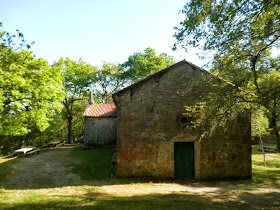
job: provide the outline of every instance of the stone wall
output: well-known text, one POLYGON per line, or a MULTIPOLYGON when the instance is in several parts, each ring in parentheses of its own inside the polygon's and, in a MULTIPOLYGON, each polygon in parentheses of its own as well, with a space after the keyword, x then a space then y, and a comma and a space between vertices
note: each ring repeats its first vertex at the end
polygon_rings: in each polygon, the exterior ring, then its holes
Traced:
POLYGON ((237 125, 231 128, 230 132, 226 133, 221 132, 215 135, 209 139, 203 139, 200 143, 201 147, 200 154, 200 164, 201 170, 199 174, 199 179, 208 179, 239 178, 246 179, 251 178, 251 140, 251 128, 248 119, 250 119, 248 112, 246 113, 241 113, 239 117, 239 121, 237 125))
POLYGON ((194 146, 195 164, 195 178, 200 179, 228 177, 251 177, 250 134, 250 127, 247 119, 245 124, 239 124, 234 132, 225 136, 217 136, 212 139, 203 140, 198 142, 198 134, 192 132, 183 126, 180 121, 185 109, 185 105, 192 105, 199 100, 199 95, 205 92, 205 87, 194 86, 200 84, 197 82, 205 72, 193 66, 187 64, 177 66, 163 74, 161 74, 118 94, 114 95, 114 99, 117 103, 118 116, 117 135, 117 175, 122 176, 143 176, 166 177, 174 178, 174 142, 195 142, 194 146), (190 92, 190 86, 198 91, 190 92))
POLYGON ((116 140, 117 134, 117 121, 116 117, 95 117, 93 118, 87 117, 85 118, 84 129, 85 129, 84 134, 84 147, 86 148, 101 147, 112 142, 116 140))

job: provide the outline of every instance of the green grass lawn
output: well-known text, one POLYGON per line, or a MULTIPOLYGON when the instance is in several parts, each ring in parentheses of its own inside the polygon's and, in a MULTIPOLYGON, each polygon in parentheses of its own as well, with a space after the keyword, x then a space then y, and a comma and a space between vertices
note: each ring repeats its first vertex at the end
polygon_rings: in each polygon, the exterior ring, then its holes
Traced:
MULTIPOLYGON (((227 206, 218 202, 213 202, 209 199, 200 196, 176 194, 160 195, 155 195, 137 196, 121 198, 104 195, 97 190, 85 187, 89 193, 85 194, 79 194, 81 193, 78 188, 72 188, 73 195, 65 194, 61 196, 55 188, 51 192, 47 190, 33 191, 29 190, 22 192, 6 191, 2 191, 0 195, 0 209, 41 209, 73 209, 77 208, 86 209, 223 209, 227 206)), ((229 206, 228 209, 236 209, 229 206)))
POLYGON ((264 160, 263 156, 252 155, 252 172, 253 174, 252 181, 256 183, 265 184, 275 184, 276 186, 280 186, 280 155, 279 153, 275 153, 273 154, 266 154, 266 166, 264 166, 264 160))
MULTIPOLYGON (((263 166, 263 157, 258 155, 252 155, 252 168, 253 176, 252 180, 221 182, 196 182, 192 183, 193 188, 197 188, 205 185, 211 187, 218 187, 221 189, 214 193, 196 193, 185 191, 176 191, 172 192, 166 191, 155 191, 151 193, 133 193, 120 189, 129 186, 149 189, 158 185, 152 182, 148 182, 141 180, 111 178, 111 173, 115 173, 111 166, 111 161, 112 153, 114 149, 110 148, 89 150, 82 150, 82 147, 77 147, 70 151, 70 159, 72 163, 68 165, 74 173, 78 174, 83 180, 89 180, 89 183, 95 182, 100 184, 86 184, 78 186, 68 186, 53 188, 30 189, 24 190, 11 190, 0 187, 0 209, 72 209, 76 208, 93 209, 226 209, 248 209, 269 208, 275 209, 280 208, 279 191, 274 191, 280 188, 280 153, 275 153, 272 155, 268 154, 266 159, 267 163, 266 167, 263 166), (105 186, 118 186, 122 194, 114 194, 107 192, 105 186), (272 191, 266 192, 259 191, 255 192, 255 188, 269 187, 273 187, 272 191), (240 187, 253 186, 254 188, 237 188, 240 187)), ((7 178, 10 172, 10 162, 0 163, 0 183, 7 178)), ((167 183, 173 184, 171 180, 167 183)), ((180 184, 175 185, 180 186, 180 184)))

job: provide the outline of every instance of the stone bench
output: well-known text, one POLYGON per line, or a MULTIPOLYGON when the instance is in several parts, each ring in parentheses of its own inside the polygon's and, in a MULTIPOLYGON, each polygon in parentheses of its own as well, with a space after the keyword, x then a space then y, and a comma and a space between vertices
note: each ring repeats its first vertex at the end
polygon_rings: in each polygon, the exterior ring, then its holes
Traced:
POLYGON ((37 147, 29 147, 27 148, 23 148, 16 150, 15 151, 15 152, 19 158, 20 157, 23 156, 24 157, 26 153, 31 151, 35 149, 37 147))
POLYGON ((35 149, 37 150, 33 150, 28 152, 24 155, 25 157, 39 154, 40 150, 41 149, 35 149))
POLYGON ((64 146, 64 143, 59 143, 57 146, 57 147, 64 146))
POLYGON ((64 143, 63 142, 55 141, 53 142, 49 142, 47 145, 48 148, 53 147, 53 148, 57 148, 64 145, 64 143))

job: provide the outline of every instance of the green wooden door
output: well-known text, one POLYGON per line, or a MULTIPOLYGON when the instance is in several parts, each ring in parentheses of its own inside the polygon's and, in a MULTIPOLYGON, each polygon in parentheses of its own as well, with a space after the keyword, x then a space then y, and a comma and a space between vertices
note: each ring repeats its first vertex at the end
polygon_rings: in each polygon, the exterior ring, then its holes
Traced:
POLYGON ((175 157, 174 156, 175 162, 175 178, 178 179, 194 179, 194 143, 192 142, 175 142, 175 149, 174 153, 175 157))

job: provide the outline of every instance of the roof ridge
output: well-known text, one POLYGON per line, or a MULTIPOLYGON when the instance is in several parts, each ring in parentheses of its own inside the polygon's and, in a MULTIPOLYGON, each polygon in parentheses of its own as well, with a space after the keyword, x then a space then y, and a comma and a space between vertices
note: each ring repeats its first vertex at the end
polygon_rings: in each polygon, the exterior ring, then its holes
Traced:
POLYGON ((183 60, 176 63, 166 68, 152 74, 148 76, 143 79, 136 82, 118 91, 111 95, 114 97, 115 95, 119 95, 120 93, 125 92, 125 91, 137 86, 140 84, 141 84, 149 80, 150 80, 150 79, 163 74, 172 69, 175 67, 179 66, 187 63, 192 64, 188 62, 184 59, 183 60))

